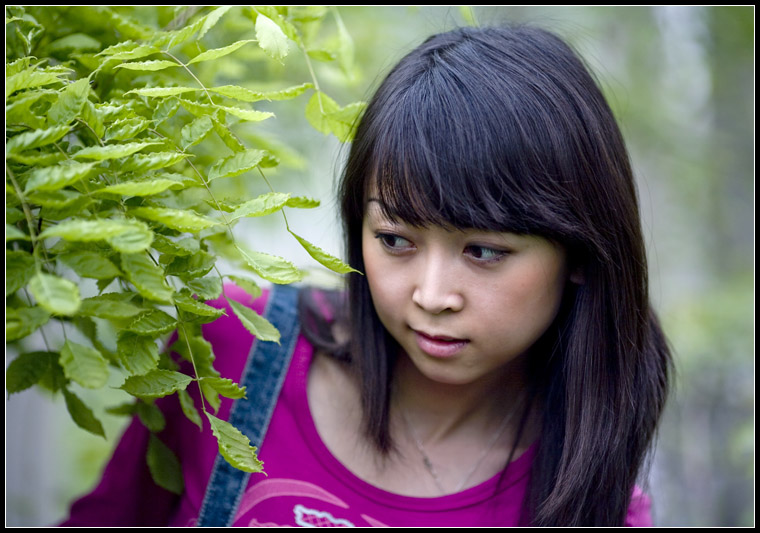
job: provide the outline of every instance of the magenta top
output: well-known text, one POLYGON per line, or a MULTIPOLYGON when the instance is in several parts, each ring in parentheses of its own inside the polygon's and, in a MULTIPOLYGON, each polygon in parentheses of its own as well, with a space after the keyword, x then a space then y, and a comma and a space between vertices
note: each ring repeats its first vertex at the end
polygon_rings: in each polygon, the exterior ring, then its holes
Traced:
MULTIPOLYGON (((402 496, 379 489, 357 477, 332 455, 320 438, 309 410, 306 391, 308 371, 314 349, 302 335, 298 340, 286 378, 268 430, 259 452, 266 474, 252 474, 234 520, 234 526, 428 526, 466 527, 518 525, 536 446, 530 448, 509 465, 505 475, 499 474, 479 485, 455 494, 432 498, 402 496)), ((137 420, 132 423, 121 440, 99 484, 93 492, 73 504, 67 526, 124 526, 147 525, 189 526, 195 524, 218 448, 209 428, 203 433, 183 416, 175 397, 162 401, 168 423, 160 438, 174 449, 182 462, 186 485, 184 494, 179 498, 154 486, 144 464, 148 433, 137 420)), ((216 304, 227 309, 227 315, 204 327, 204 337, 213 344, 217 368, 224 377, 239 380, 253 340, 223 299, 216 304)), ((637 489, 626 519, 627 526, 651 526, 649 499, 637 489)), ((251 304, 246 293, 234 287, 225 287, 227 295, 263 312, 265 297, 251 304)), ((224 400, 217 416, 225 419, 229 416, 231 400, 224 400)))

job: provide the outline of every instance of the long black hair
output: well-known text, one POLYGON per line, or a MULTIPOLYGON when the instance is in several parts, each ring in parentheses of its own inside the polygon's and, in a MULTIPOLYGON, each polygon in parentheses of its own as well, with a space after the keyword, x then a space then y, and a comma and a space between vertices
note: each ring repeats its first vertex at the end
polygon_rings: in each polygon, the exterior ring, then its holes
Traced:
MULTIPOLYGON (((381 83, 358 125, 340 185, 339 195, 349 264, 363 271, 361 231, 370 185, 387 214, 413 225, 482 229, 540 235, 565 246, 572 266, 584 280, 567 291, 561 312, 540 343, 542 351, 531 358, 530 380, 543 412, 537 453, 524 508, 528 522, 535 525, 578 526, 622 526, 633 488, 653 440, 667 394, 671 361, 668 347, 649 302, 645 249, 640 226, 637 194, 625 145, 613 114, 587 68, 569 46, 553 34, 533 27, 463 28, 433 36, 402 59, 381 83)), ((346 350, 360 378, 367 435, 384 454, 390 450, 389 407, 392 373, 398 346, 377 318, 365 276, 349 275, 346 314, 351 341, 346 350)))

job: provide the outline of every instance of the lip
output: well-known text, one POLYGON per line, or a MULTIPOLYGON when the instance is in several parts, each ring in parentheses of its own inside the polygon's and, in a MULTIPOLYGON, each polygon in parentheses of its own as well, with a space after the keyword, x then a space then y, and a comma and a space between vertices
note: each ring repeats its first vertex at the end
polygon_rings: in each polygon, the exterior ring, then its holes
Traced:
POLYGON ((471 342, 467 339, 456 338, 443 335, 435 335, 416 330, 413 330, 417 344, 421 351, 432 357, 441 358, 446 358, 453 357, 467 346, 471 342))

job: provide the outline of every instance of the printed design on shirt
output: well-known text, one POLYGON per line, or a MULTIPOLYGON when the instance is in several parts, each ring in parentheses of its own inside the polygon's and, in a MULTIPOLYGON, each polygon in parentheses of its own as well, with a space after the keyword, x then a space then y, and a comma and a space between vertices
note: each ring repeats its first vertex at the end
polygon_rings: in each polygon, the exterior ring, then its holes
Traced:
POLYGON ((328 512, 324 511, 319 511, 307 508, 305 506, 298 504, 293 509, 296 524, 303 527, 356 527, 350 521, 343 519, 337 519, 328 512))
MULTIPOLYGON (((378 520, 355 511, 352 513, 349 505, 334 494, 317 485, 305 481, 292 479, 265 479, 249 487, 244 494, 234 519, 235 525, 279 527, 290 525, 296 525, 304 527, 353 527, 357 525, 387 526, 378 520), (272 513, 273 509, 278 507, 277 500, 281 498, 295 498, 296 502, 291 501, 287 508, 280 507, 280 511, 272 513), (360 525, 356 520, 366 522, 360 525)), ((284 499, 280 505, 288 502, 284 499)))

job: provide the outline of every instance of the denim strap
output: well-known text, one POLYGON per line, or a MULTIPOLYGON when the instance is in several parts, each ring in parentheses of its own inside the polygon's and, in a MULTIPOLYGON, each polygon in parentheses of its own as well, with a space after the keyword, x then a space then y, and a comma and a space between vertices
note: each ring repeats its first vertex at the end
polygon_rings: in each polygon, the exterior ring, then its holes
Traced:
MULTIPOLYGON (((260 447, 262 443, 294 350, 300 328, 298 313, 298 289, 288 285, 274 285, 270 293, 264 315, 280 332, 280 343, 254 341, 239 385, 246 387, 247 398, 236 399, 228 421, 249 438, 253 446, 260 447)), ((219 453, 215 461, 197 522, 197 526, 227 526, 231 525, 243 494, 247 486, 250 474, 232 467, 219 453)))

